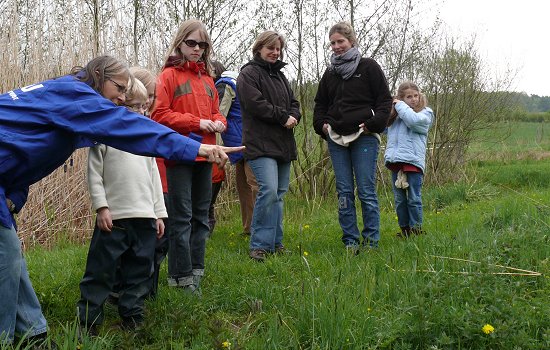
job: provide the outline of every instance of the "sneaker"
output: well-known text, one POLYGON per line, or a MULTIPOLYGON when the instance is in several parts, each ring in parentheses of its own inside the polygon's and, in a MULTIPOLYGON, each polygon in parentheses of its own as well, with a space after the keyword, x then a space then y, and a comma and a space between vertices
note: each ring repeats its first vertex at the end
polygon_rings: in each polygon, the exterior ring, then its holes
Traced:
POLYGON ((277 255, 281 255, 290 254, 290 250, 286 249, 284 245, 280 245, 280 246, 275 247, 275 254, 277 255))
POLYGON ((347 254, 351 256, 355 256, 359 254, 359 246, 355 244, 349 244, 345 246, 345 247, 347 254))
POLYGON ((265 250, 261 249, 253 249, 255 250, 251 250, 249 254, 250 258, 258 262, 263 262, 266 258, 267 253, 265 250))
POLYGON ((415 227, 411 229, 411 233, 417 235, 425 235, 426 233, 425 231, 420 228, 422 227, 415 227))

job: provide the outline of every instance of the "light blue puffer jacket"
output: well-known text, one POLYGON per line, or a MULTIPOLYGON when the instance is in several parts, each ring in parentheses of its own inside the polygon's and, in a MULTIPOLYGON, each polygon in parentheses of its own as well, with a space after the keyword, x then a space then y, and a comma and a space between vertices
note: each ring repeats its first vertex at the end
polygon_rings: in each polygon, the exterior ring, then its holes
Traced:
POLYGON ((411 164, 425 171, 425 160, 428 131, 433 121, 433 111, 428 107, 417 113, 403 101, 399 101, 395 106, 398 116, 394 123, 388 129, 388 137, 386 149, 384 156, 385 164, 401 162, 411 164))

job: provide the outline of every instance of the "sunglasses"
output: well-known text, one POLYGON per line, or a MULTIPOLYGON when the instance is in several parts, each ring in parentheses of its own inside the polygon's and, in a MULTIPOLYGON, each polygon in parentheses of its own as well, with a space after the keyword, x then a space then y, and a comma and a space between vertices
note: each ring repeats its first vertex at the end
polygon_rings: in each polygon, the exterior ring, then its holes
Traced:
POLYGON ((106 79, 113 83, 119 92, 119 93, 123 94, 127 92, 127 87, 118 83, 112 79, 110 78, 108 78, 106 79))
POLYGON ((193 48, 197 46, 198 45, 200 49, 208 49, 209 45, 207 42, 198 42, 194 40, 190 39, 186 40, 184 40, 184 43, 189 47, 193 48))

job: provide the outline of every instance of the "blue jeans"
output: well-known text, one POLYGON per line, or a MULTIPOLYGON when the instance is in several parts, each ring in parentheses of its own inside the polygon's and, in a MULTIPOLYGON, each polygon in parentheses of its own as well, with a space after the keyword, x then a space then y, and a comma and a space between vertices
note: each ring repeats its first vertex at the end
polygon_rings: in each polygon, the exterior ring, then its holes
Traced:
POLYGON ((290 169, 291 162, 281 162, 269 157, 261 157, 247 162, 254 173, 258 186, 258 192, 255 203, 253 212, 251 228, 250 250, 261 249, 271 252, 274 252, 276 248, 282 246, 283 232, 283 198, 289 187, 290 169))
POLYGON ((361 204, 363 223, 362 235, 363 239, 363 245, 369 245, 377 248, 380 235, 380 217, 376 187, 376 167, 379 148, 379 141, 373 135, 362 135, 346 147, 336 144, 328 137, 328 147, 331 157, 336 180, 336 188, 338 195, 338 206, 339 222, 343 232, 342 241, 346 246, 359 244, 360 236, 358 228, 355 204, 355 195, 354 176, 357 187, 357 193, 361 204))
POLYGON ((181 164, 167 168, 167 176, 169 203, 168 207, 169 223, 168 274, 171 279, 184 281, 180 285, 187 285, 191 283, 193 274, 203 275, 204 267, 206 240, 209 234, 208 215, 211 198, 212 184, 211 180, 212 174, 212 164, 205 162, 197 162, 193 164, 181 164))
POLYGON ((14 228, 7 228, 0 225, 0 344, 4 342, 9 343, 13 341, 14 334, 32 336, 43 333, 47 331, 47 324, 42 312, 40 305, 31 283, 27 269, 25 260, 22 254, 20 241, 14 228))
POLYGON ((422 224, 423 211, 422 207, 421 190, 423 179, 423 174, 420 172, 406 172, 408 185, 410 186, 406 189, 402 189, 395 186, 395 182, 397 178, 397 172, 392 172, 392 184, 394 195, 396 213, 398 218, 398 223, 400 227, 420 228, 422 224))

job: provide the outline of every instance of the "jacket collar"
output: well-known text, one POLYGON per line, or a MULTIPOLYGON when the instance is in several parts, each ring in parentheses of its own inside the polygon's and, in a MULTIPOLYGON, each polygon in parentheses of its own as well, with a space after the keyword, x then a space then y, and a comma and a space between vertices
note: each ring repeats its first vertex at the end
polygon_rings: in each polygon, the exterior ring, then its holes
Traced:
POLYGON ((269 72, 270 75, 277 75, 282 68, 288 64, 279 60, 278 59, 275 63, 271 63, 264 60, 258 55, 256 55, 253 59, 246 64, 243 68, 248 65, 255 65, 260 67, 264 69, 269 72))

